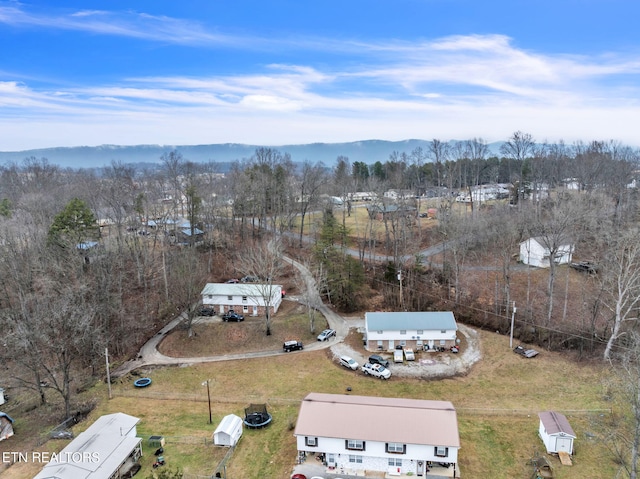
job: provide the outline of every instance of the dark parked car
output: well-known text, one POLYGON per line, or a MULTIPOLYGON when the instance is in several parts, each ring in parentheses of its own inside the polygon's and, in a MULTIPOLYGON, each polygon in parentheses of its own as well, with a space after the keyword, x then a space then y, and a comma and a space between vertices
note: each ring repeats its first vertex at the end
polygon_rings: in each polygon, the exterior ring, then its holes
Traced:
POLYGON ((230 310, 226 313, 222 315, 222 320, 226 322, 231 321, 239 322, 244 321, 244 316, 235 312, 236 311, 230 310))
POLYGON ((540 353, 534 349, 526 349, 522 346, 520 345, 515 348, 514 347, 514 352, 526 358, 532 358, 538 355, 540 353))
POLYGON ((585 272, 593 274, 597 273, 598 269, 595 263, 594 263, 590 261, 580 261, 582 262, 572 263, 571 262, 570 266, 578 271, 585 272))
POLYGON ((240 282, 245 283, 256 283, 260 281, 260 279, 256 276, 247 275, 240 279, 240 282))
POLYGON ((389 361, 378 355, 371 355, 368 360, 370 363, 375 364, 379 364, 385 367, 385 368, 389 366, 389 361))
POLYGON ((303 349, 303 345, 302 342, 294 340, 288 340, 290 341, 285 341, 283 344, 283 351, 285 352, 289 352, 303 349))
POLYGON ((201 308, 199 311, 199 315, 202 316, 214 316, 215 314, 215 312, 213 308, 212 308, 204 307, 206 308, 201 308))

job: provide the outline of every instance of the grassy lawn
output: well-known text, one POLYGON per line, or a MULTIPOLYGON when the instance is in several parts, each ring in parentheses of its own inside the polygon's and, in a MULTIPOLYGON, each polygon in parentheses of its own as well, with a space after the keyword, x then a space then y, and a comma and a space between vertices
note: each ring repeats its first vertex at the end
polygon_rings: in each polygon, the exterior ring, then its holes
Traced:
MULTIPOLYGON (((538 435, 538 412, 550 409, 566 413, 578 437, 573 467, 564 467, 553 457, 557 479, 614 477, 618 467, 600 444, 585 437, 587 433, 594 432, 591 417, 576 410, 605 410, 613 406, 605 400, 601 381, 608 371, 599 363, 577 363, 558 353, 542 352, 536 359, 523 359, 508 348, 509 337, 487 332, 480 332, 483 358, 466 376, 436 381, 394 378, 384 382, 339 367, 329 350, 296 352, 276 357, 217 362, 184 367, 153 368, 140 372, 154 379, 151 387, 140 390, 132 387, 134 376, 126 377, 113 386, 114 399, 107 400, 106 384, 99 383, 88 394, 99 402, 87 420, 76 427, 78 433, 101 415, 113 412, 124 412, 140 418, 138 433, 145 438, 143 468, 138 476, 146 478, 152 473, 153 449, 146 444, 149 435, 164 435, 167 441, 164 454, 168 468, 179 467, 189 475, 211 475, 227 450, 212 445, 212 433, 223 416, 232 413, 244 417, 244 408, 253 403, 266 403, 274 419, 268 429, 246 430, 227 467, 228 478, 288 478, 295 462, 296 452, 293 434, 300 401, 308 392, 344 393, 349 386, 352 394, 444 400, 451 401, 457 409, 461 441, 460 466, 463 477, 502 479, 531 476, 527 461, 536 452, 544 452, 538 435), (213 421, 210 425, 206 389, 201 383, 210 378, 213 421)), ((296 335, 305 342, 313 341, 305 315, 294 305, 289 305, 289 313, 274 317, 273 335, 267 339, 263 329, 250 323, 199 324, 196 338, 185 338, 183 330, 170 335, 166 349, 180 355, 209 355, 268 348, 279 349, 283 338, 296 335)), ((20 479, 34 476, 34 466, 19 464, 3 472, 3 477, 20 479)), ((43 449, 61 448, 64 444, 49 441, 43 449)), ((348 341, 355 345, 361 341, 355 334, 348 341)), ((321 321, 315 331, 324 327, 321 321)))

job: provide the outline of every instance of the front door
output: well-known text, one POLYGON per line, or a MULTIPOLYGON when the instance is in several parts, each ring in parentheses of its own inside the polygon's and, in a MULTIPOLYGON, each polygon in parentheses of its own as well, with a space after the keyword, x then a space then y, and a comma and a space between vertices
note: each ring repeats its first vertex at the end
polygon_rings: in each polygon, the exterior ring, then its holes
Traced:
POLYGON ((566 452, 570 454, 571 454, 571 442, 572 442, 571 438, 563 437, 558 437, 556 440, 556 452, 566 452))
POLYGON ((426 468, 426 461, 418 461, 417 464, 417 476, 424 476, 426 468))
POLYGON ((257 316, 258 312, 258 307, 259 306, 255 305, 253 307, 253 316, 257 316))
POLYGON ((389 340, 389 346, 388 344, 389 350, 394 350, 395 348, 395 344, 394 340, 389 340))
POLYGON ((329 467, 336 467, 335 456, 335 454, 330 454, 332 453, 328 454, 327 453, 326 459, 328 468, 329 467))
POLYGON ((219 312, 220 314, 224 314, 225 310, 224 305, 220 305, 219 308, 219 312))

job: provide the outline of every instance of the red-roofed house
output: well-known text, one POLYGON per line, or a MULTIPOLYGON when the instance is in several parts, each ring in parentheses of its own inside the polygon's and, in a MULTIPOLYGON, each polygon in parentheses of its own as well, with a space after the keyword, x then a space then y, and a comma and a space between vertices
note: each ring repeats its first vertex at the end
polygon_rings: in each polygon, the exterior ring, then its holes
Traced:
POLYGON ((451 402, 439 401, 311 393, 303 399, 294 433, 296 438, 299 458, 303 459, 308 455, 320 455, 329 469, 335 473, 363 475, 365 470, 369 472, 377 471, 392 475, 409 474, 420 476, 427 475, 429 465, 433 464, 448 471, 450 477, 460 477, 457 473, 458 452, 460 445, 456 411, 451 402))

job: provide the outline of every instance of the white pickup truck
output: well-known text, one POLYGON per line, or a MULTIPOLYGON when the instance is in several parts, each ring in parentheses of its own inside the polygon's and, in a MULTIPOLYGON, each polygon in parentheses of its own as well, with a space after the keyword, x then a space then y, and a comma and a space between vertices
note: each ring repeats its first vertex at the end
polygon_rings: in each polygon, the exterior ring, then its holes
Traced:
POLYGON ((391 374, 390 370, 379 364, 365 363, 361 369, 365 375, 371 375, 371 376, 383 379, 390 379, 391 374))

